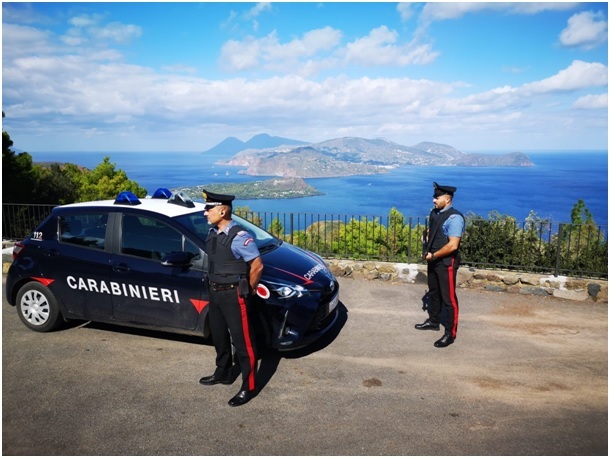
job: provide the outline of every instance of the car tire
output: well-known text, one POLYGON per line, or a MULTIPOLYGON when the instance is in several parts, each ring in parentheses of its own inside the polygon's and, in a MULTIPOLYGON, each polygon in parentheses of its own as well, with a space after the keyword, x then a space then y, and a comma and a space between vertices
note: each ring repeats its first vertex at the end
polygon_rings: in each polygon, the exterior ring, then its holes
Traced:
POLYGON ((32 281, 24 285, 18 292, 16 305, 19 317, 26 327, 37 332, 48 332, 57 328, 60 324, 62 316, 60 310, 58 302, 52 292, 44 285, 36 281, 32 281))

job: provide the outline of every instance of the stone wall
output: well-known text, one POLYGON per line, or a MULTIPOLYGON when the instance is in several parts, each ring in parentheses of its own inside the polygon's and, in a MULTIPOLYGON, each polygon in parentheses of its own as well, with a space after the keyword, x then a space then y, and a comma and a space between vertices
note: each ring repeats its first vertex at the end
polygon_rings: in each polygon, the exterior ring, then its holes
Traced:
MULTIPOLYGON (((478 288, 493 292, 502 292, 518 294, 542 296, 549 296, 576 301, 608 302, 608 282, 604 280, 575 278, 571 277, 501 271, 478 269, 466 266, 462 266, 458 271, 457 283, 459 288, 478 288)), ((330 259, 326 260, 334 276, 378 281, 427 284, 426 265, 366 261, 353 261, 330 259)))
MULTIPOLYGON (((463 266, 458 271, 458 288, 479 288, 494 292, 502 292, 542 296, 551 296, 576 301, 608 302, 608 282, 603 280, 596 280, 559 276, 486 270, 463 266)), ((365 261, 355 261, 328 259, 326 261, 335 276, 379 281, 427 284, 426 265, 365 261)), ((10 249, 3 253, 3 274, 7 271, 11 261, 10 249)))

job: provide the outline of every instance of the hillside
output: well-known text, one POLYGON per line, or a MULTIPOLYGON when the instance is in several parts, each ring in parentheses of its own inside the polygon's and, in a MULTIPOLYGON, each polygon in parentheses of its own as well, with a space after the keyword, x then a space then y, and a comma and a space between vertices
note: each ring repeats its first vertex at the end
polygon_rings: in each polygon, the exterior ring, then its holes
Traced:
POLYGON ((380 139, 367 139, 355 137, 345 137, 303 146, 297 146, 286 144, 256 148, 248 148, 241 150, 223 164, 246 167, 245 174, 256 176, 278 176, 311 178, 386 173, 388 168, 403 166, 432 166, 521 167, 534 165, 527 155, 520 153, 514 153, 498 155, 464 153, 451 146, 432 142, 422 142, 412 146, 406 146, 380 139))
POLYGON ((257 199, 284 199, 314 196, 323 194, 308 184, 301 178, 283 178, 281 179, 273 179, 262 181, 239 183, 223 183, 207 184, 190 187, 180 188, 172 191, 183 191, 192 196, 201 196, 203 189, 213 192, 224 194, 235 195, 238 200, 257 199))
POLYGON ((292 148, 299 145, 305 145, 307 142, 279 137, 271 136, 267 134, 259 134, 251 138, 246 142, 244 142, 235 137, 229 137, 224 140, 212 148, 200 153, 203 154, 214 154, 223 155, 229 158, 241 151, 252 149, 254 150, 258 149, 275 148, 281 147, 283 145, 292 148))

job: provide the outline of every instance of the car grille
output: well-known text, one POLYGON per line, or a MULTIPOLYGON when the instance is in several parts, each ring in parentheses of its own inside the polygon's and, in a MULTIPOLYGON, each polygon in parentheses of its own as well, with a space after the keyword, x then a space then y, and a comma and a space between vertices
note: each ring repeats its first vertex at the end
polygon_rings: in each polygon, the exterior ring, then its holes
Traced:
POLYGON ((334 319, 335 313, 328 313, 328 307, 329 303, 338 292, 338 284, 335 282, 335 288, 331 291, 329 288, 322 297, 319 305, 307 330, 308 333, 318 332, 324 329, 330 325, 334 319))

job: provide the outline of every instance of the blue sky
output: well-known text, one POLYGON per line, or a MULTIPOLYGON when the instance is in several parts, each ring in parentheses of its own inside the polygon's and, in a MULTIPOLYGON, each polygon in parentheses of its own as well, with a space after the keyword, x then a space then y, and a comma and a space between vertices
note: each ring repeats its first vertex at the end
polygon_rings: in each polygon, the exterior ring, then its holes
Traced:
POLYGON ((312 142, 342 137, 381 138, 408 146, 424 141, 448 144, 466 152, 608 149, 608 3, 295 3, 291 2, 269 3, 2 3, 2 89, 3 129, 9 132, 16 149, 28 151, 205 151, 231 135, 244 141, 260 133, 312 142))

